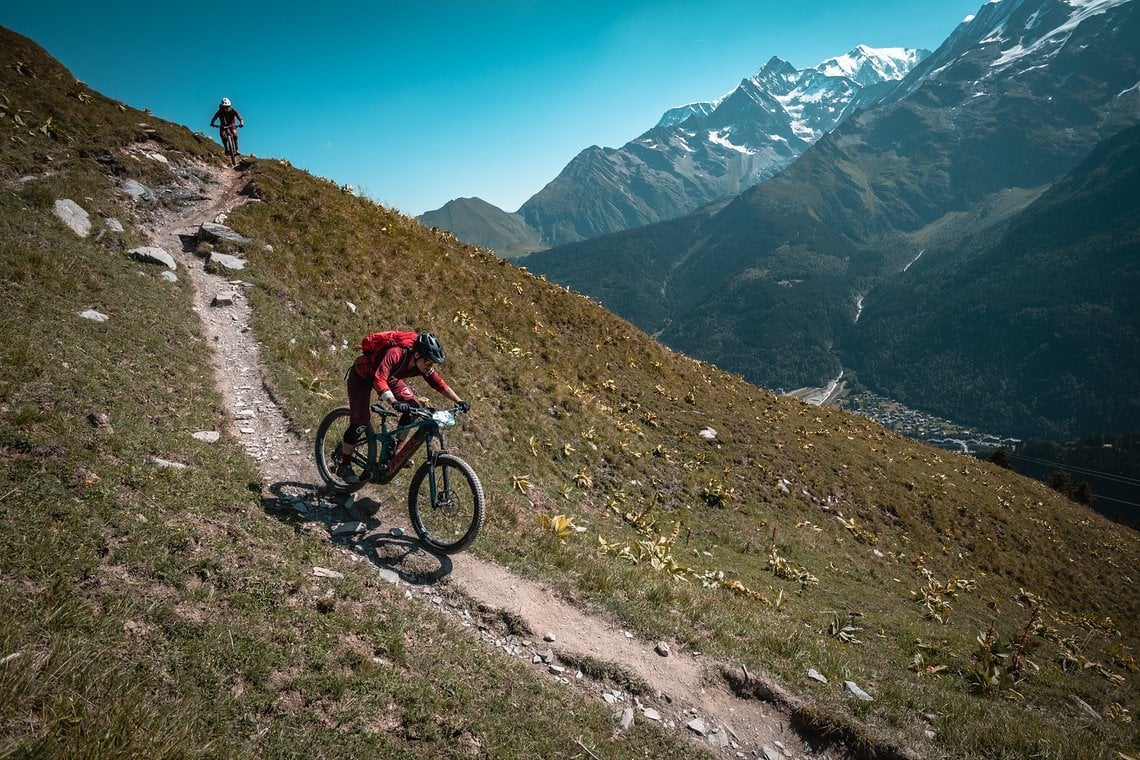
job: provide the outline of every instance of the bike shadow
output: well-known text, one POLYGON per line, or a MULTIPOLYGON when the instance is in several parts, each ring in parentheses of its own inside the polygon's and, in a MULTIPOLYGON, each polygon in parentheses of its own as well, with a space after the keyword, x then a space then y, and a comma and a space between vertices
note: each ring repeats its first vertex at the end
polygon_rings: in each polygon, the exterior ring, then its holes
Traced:
POLYGON ((370 496, 336 494, 317 484, 291 481, 271 483, 268 488, 271 495, 262 497, 262 507, 269 516, 291 525, 297 534, 324 531, 332 543, 346 548, 372 564, 383 574, 392 573, 391 581, 397 579, 412 586, 431 586, 446 578, 453 570, 453 563, 450 557, 431 550, 396 519, 400 511, 391 504, 385 505, 370 496))

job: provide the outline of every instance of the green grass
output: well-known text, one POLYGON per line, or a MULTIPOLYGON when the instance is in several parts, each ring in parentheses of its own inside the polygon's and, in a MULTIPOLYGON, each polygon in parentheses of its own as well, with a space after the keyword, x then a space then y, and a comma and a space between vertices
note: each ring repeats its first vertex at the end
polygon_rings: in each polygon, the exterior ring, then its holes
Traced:
MULTIPOLYGON (((262 202, 241 207, 228 223, 257 242, 247 251, 256 329, 277 396, 301 427, 311 429, 344 396, 340 381, 361 337, 372 330, 402 327, 436 330, 449 350, 443 376, 475 407, 448 443, 481 474, 490 518, 472 551, 548 584, 566 598, 604 611, 649 640, 666 640, 783 686, 804 725, 831 731, 868 754, 906 747, 927 757, 1111 757, 1138 752, 1136 534, 1002 469, 907 441, 862 418, 774 397, 734 376, 669 351, 586 299, 277 161, 258 161, 252 176, 262 202), (545 523, 562 513, 587 530, 559 538, 545 523), (845 678, 875 695, 870 704, 843 696, 845 678), (978 670, 1014 678, 1004 689, 980 686, 978 670), (1028 662, 1013 668, 1011 645, 1024 646, 1028 662), (826 686, 805 678, 808 667, 827 675, 826 686), (994 646, 984 651, 977 639, 993 628, 994 646), (719 431, 713 443, 696 435, 706 425, 719 431), (1087 718, 1075 695, 1104 717, 1087 718)), ((117 152, 136 143, 139 113, 63 95, 72 81, 6 31, 4 53, 48 73, 34 79, 4 65, 0 93, 68 127, 72 142, 0 121, 0 326, 0 661, 0 755, 50 757, 271 756, 575 757, 584 754, 576 739, 607 757, 689 757, 693 747, 646 725, 614 740, 608 710, 483 649, 473 636, 370 577, 313 578, 313 565, 349 569, 337 549, 277 511, 238 442, 200 443, 189 433, 226 427, 186 281, 166 283, 122 252, 141 241, 108 175, 127 170, 160 185, 168 169, 137 162, 117 152), (79 240, 49 212, 58 197, 82 198, 88 208, 128 224, 126 233, 79 240), (185 462, 187 471, 159 469, 151 456, 185 462), (76 316, 91 307, 112 317, 101 325, 76 316), (102 413, 112 427, 93 426, 87 417, 102 413)), ((217 158, 219 150, 170 125, 156 124, 169 154, 217 158)), ((578 666, 610 681, 630 680, 618 663, 584 662, 578 666)))

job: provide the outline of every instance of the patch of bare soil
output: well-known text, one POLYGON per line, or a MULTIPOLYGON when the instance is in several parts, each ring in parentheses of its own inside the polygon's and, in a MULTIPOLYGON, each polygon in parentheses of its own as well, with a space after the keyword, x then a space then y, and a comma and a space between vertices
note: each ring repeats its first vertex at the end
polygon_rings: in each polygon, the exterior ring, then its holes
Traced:
POLYGON ((379 512, 379 488, 370 485, 354 498, 334 501, 321 495, 309 437, 295 429, 272 395, 259 359, 259 346, 250 327, 250 307, 240 270, 221 275, 208 273, 189 243, 191 234, 204 222, 225 223, 227 214, 240 203, 255 202, 240 193, 247 181, 241 170, 201 165, 183 173, 185 202, 152 210, 140 221, 154 245, 170 252, 178 260, 178 277, 188 277, 194 289, 194 306, 212 350, 216 382, 230 413, 229 433, 243 443, 269 485, 266 500, 278 498, 333 534, 348 524, 350 540, 331 539, 347 553, 372 560, 357 564, 417 593, 427 608, 456 617, 490 647, 530 663, 548 676, 612 706, 617 732, 622 718, 658 722, 677 731, 714 754, 745 758, 821 757, 794 728, 785 705, 735 696, 722 673, 726 665, 689 652, 667 652, 618 628, 611 620, 561 601, 547 587, 515 575, 509 570, 466 554, 441 558, 423 550, 413 538, 406 520, 400 479, 384 488, 385 510, 379 512), (580 662, 608 662, 644 681, 649 690, 636 696, 604 677, 598 681, 558 662, 580 662), (509 620, 524 632, 506 630, 501 621, 509 620), (217 295, 233 305, 214 305, 217 295))

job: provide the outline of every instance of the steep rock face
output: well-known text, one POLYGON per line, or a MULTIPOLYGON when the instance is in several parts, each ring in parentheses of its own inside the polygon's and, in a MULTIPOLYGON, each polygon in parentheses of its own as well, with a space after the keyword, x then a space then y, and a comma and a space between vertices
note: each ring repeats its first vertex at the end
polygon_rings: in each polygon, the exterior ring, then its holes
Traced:
MULTIPOLYGON (((779 175, 744 192, 718 211, 673 221, 669 237, 655 234, 656 225, 530 256, 527 267, 590 295, 673 346, 771 387, 819 386, 839 373, 842 354, 848 368, 859 369, 860 352, 843 350, 865 323, 855 321, 859 302, 874 303, 874 287, 899 274, 959 258, 998 239, 1013 220, 1059 178, 1075 168, 1102 141, 1136 122, 1140 114, 1140 63, 1135 42, 1140 36, 1136 4, 1110 0, 1006 0, 986 4, 879 104, 851 116, 779 175), (625 256, 634 240, 653 240, 653 266, 632 276, 625 256)), ((883 361, 876 366, 876 386, 906 402, 902 368, 883 361)), ((953 349, 953 333, 933 330, 930 338, 953 349)))
POLYGON ((878 50, 861 46, 845 55, 833 58, 811 69, 797 70, 789 63, 774 56, 761 70, 718 101, 685 105, 666 112, 657 125, 618 150, 591 146, 572 160, 562 173, 520 208, 519 213, 547 245, 556 246, 684 215, 708 203, 734 195, 778 173, 857 108, 865 108, 887 95, 900 78, 926 55, 926 51, 899 49, 878 50))

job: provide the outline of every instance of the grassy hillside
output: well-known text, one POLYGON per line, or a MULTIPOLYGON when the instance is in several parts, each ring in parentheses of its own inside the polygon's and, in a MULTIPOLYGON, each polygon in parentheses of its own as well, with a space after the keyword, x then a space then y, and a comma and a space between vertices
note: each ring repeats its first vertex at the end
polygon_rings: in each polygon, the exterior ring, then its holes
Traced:
MULTIPOLYGON (((805 725, 834 732, 864 754, 910 752, 929 757, 1115 757, 1140 747, 1135 574, 1140 558, 1138 535, 1002 469, 907 441, 862 418, 775 397, 707 364, 671 352, 589 300, 276 160, 261 160, 249 172, 257 202, 232 213, 228 223, 257 242, 247 250, 256 329, 278 395, 301 429, 311 429, 342 396, 341 378, 363 333, 385 327, 433 328, 449 349, 444 376, 475 408, 448 442, 478 470, 488 493, 489 520, 473 551, 552 585, 565 598, 609 613, 623 628, 732 665, 742 694, 763 696, 766 679, 783 684, 805 725), (843 680, 852 680, 875 698, 867 703, 844 696, 843 680), (550 525, 561 514, 587 530, 560 536, 550 525), (828 677, 827 685, 805 678, 810 667, 828 677)), ((186 285, 142 276, 121 250, 136 242, 133 231, 80 240, 50 216, 54 198, 83 196, 88 207, 129 224, 132 211, 109 177, 141 169, 121 151, 140 140, 138 112, 62 94, 75 84, 32 47, 5 32, 2 47, 38 70, 35 80, 3 60, 0 93, 36 118, 69 125, 76 144, 3 120, 0 319, 4 326, 0 391, 0 620, 0 752, 32 756, 432 756, 575 757, 586 746, 604 746, 604 757, 691 757, 692 747, 646 725, 613 740, 606 707, 542 685, 528 670, 480 648, 475 639, 378 582, 343 582, 332 606, 310 567, 343 562, 324 538, 307 534, 263 506, 257 472, 234 440, 206 447, 188 433, 218 426, 223 415, 186 285), (152 454, 192 463, 189 473, 156 468, 152 454), (75 316, 90 307, 113 316, 101 326, 75 316), (86 420, 106 413, 114 431, 86 420)), ((154 124, 169 158, 217 157, 217 149, 176 126, 154 124)), ((164 165, 150 161, 148 181, 161 184, 164 165)))
POLYGON ((336 393, 356 340, 379 321, 359 314, 385 314, 385 323, 436 329, 449 348, 448 380, 476 403, 477 414, 456 442, 464 456, 477 463, 490 495, 491 524, 476 549, 522 572, 542 577, 574 599, 602 606, 648 638, 672 638, 687 647, 769 672, 811 700, 812 716, 905 744, 924 744, 925 711, 935 711, 935 731, 949 753, 1025 753, 1100 744, 1110 723, 1121 731, 1103 747, 1133 744, 1134 724, 1103 721, 1074 731, 1074 695, 1116 715, 1135 711, 1133 562, 1137 536, 995 467, 906 441, 863 419, 775 397, 709 366, 669 352, 589 301, 498 261, 491 254, 436 237, 408 220, 277 165, 262 163, 254 181, 265 203, 246 207, 231 219, 243 232, 272 244, 273 252, 254 253, 260 293, 255 309, 282 392, 303 427, 313 427, 330 403, 312 390, 336 393), (836 689, 811 689, 803 672, 820 664, 833 676, 876 685, 883 707, 853 707, 836 689), (589 529, 561 542, 541 522, 560 513, 589 529), (1012 678, 1013 645, 1034 651, 1012 678), (719 431, 712 444, 696 435, 706 425, 719 431), (858 645, 840 635, 851 623, 858 645))

